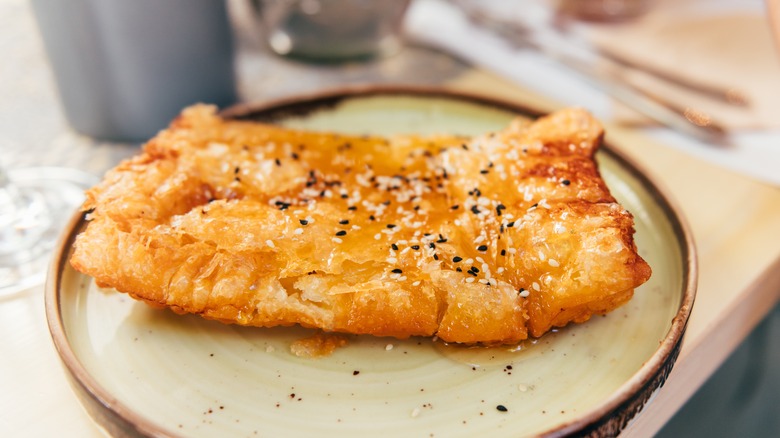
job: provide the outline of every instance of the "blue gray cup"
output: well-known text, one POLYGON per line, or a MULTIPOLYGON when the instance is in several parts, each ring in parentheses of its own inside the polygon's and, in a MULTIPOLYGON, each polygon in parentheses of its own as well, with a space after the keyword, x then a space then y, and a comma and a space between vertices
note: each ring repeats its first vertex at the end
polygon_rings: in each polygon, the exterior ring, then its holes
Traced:
POLYGON ((32 5, 56 81, 67 121, 76 131, 102 140, 137 141, 149 138, 162 128, 186 106, 198 102, 228 105, 236 100, 233 58, 233 41, 225 2, 221 0, 33 0, 32 5))

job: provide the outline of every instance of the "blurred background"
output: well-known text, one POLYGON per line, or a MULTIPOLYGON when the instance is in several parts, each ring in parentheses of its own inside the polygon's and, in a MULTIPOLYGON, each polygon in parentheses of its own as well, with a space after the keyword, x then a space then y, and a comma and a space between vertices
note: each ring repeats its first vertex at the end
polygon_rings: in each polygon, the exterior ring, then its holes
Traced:
MULTIPOLYGON (((0 113, 0 165, 10 168, 53 166, 78 168, 94 176, 137 152, 140 142, 168 124, 182 106, 201 101, 227 106, 234 103, 264 101, 346 85, 385 84, 474 87, 479 93, 524 101, 543 110, 571 104, 584 106, 611 124, 634 128, 685 153, 769 185, 780 185, 780 116, 780 65, 764 1, 579 0, 475 1, 400 0, 377 2, 350 0, 231 0, 227 1, 5 0, 0 2, 0 113)), ((780 436, 780 311, 776 307, 660 432, 658 436, 780 436)))

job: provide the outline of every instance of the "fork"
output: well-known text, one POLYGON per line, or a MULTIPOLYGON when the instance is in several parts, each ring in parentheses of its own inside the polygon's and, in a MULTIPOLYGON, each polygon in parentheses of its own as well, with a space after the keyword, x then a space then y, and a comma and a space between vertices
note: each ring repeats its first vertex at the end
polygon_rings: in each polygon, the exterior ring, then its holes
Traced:
POLYGON ((550 43, 533 32, 520 26, 513 22, 509 22, 491 17, 474 8, 465 6, 459 2, 455 2, 471 22, 494 33, 515 47, 535 50, 557 61, 578 73, 591 84, 649 118, 665 126, 715 145, 725 146, 729 144, 727 130, 704 111, 679 105, 626 81, 622 76, 621 62, 603 58, 588 58, 582 50, 563 50, 560 45, 550 43))

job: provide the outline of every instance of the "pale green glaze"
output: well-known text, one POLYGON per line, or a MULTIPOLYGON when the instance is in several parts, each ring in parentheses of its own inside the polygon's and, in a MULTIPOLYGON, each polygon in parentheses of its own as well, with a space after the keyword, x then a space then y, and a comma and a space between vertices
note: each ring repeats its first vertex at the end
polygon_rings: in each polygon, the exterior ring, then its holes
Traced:
MULTIPOLYGON (((296 328, 264 329, 234 327, 148 308, 122 294, 98 290, 90 280, 66 267, 60 292, 65 330, 75 354, 92 377, 119 402, 170 433, 191 436, 379 436, 428 437, 533 435, 576 420, 597 408, 627 382, 657 350, 679 308, 683 292, 685 264, 680 241, 667 217, 645 186, 611 156, 601 154, 601 170, 614 194, 636 217, 637 245, 654 270, 651 280, 637 290, 633 300, 611 314, 581 325, 569 327, 515 348, 468 348, 447 346, 429 339, 398 340, 351 336, 349 345, 322 359, 300 359, 289 353, 290 342, 311 333, 296 328), (496 410, 498 404, 507 407, 507 413, 496 410)), ((346 101, 342 106, 288 122, 292 126, 321 130, 387 134, 400 132, 473 134, 502 128, 513 116, 497 109, 439 98, 375 97, 346 101)))

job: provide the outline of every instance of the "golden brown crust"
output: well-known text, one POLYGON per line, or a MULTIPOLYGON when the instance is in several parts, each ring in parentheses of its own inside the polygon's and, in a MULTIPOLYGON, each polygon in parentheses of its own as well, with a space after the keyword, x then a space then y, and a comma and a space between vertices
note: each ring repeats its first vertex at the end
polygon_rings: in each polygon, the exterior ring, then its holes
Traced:
POLYGON ((454 136, 378 138, 298 131, 249 122, 222 120, 211 106, 187 108, 168 128, 146 144, 142 154, 115 167, 87 196, 90 224, 77 239, 71 265, 104 284, 151 304, 220 321, 254 326, 301 325, 329 331, 399 337, 436 335, 449 342, 511 343, 611 310, 630 299, 633 289, 648 279, 651 270, 635 251, 632 216, 613 200, 592 158, 604 135, 601 126, 584 110, 564 110, 530 124, 517 121, 501 132, 472 139, 454 136))

